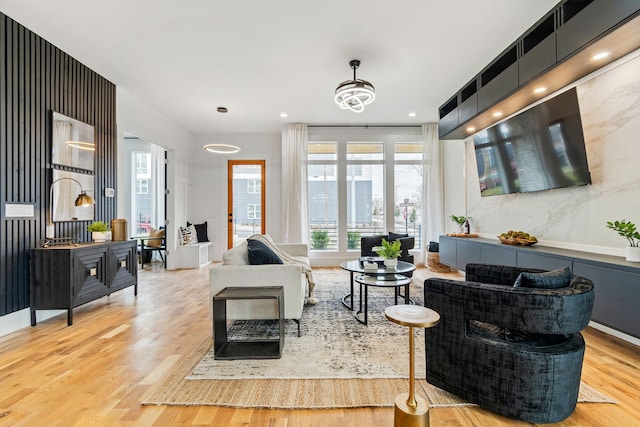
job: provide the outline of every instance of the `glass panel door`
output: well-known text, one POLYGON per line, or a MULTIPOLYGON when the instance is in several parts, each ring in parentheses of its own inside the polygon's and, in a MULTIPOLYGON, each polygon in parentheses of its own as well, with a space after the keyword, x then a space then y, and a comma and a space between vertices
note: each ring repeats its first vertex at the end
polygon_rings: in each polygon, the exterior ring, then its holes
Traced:
POLYGON ((266 234, 265 225, 265 164, 265 160, 228 160, 228 247, 230 248, 237 245, 253 234, 266 234))

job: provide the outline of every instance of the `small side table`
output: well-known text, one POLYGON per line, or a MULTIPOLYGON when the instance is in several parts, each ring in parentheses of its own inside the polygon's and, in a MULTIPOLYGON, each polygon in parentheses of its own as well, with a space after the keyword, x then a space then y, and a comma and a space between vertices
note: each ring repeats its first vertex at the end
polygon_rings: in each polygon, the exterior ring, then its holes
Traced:
POLYGON ((266 287, 226 287, 213 297, 214 358, 215 359, 263 359, 280 358, 284 344, 285 329, 284 306, 284 292, 282 286, 266 287), (269 339, 239 340, 229 341, 227 333, 227 309, 226 301, 231 300, 254 300, 257 299, 273 299, 277 303, 279 316, 279 337, 269 339))
POLYGON ((422 306, 410 305, 405 304, 392 306, 385 309, 385 317, 389 320, 397 324, 409 327, 409 346, 410 358, 409 381, 409 393, 402 393, 395 397, 394 422, 394 427, 429 427, 429 422, 428 403, 424 398, 415 395, 415 372, 414 349, 414 327, 425 328, 435 327, 440 322, 440 315, 435 311, 422 306))

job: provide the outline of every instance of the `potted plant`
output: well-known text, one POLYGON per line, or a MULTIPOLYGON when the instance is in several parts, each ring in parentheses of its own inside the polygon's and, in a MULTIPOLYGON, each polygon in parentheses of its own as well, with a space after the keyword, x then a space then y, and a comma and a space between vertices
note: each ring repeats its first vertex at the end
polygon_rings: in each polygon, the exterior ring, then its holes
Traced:
POLYGON ((94 242, 106 242, 106 234, 109 230, 109 226, 107 223, 100 221, 95 221, 87 226, 87 231, 92 232, 92 238, 94 242))
POLYGON ((462 215, 463 216, 450 215, 450 219, 456 224, 457 228, 457 233, 461 235, 464 231, 464 226, 466 222, 470 217, 469 217, 462 215))
POLYGON ((635 224, 624 219, 620 221, 607 221, 607 227, 617 232, 621 236, 628 240, 629 245, 626 249, 626 260, 633 262, 640 262, 640 233, 637 229, 635 224))
POLYGON ((391 269, 395 269, 397 267, 398 259, 401 253, 401 242, 397 240, 390 242, 383 238, 382 241, 382 246, 375 249, 375 251, 380 257, 384 258, 384 264, 387 268, 391 269))

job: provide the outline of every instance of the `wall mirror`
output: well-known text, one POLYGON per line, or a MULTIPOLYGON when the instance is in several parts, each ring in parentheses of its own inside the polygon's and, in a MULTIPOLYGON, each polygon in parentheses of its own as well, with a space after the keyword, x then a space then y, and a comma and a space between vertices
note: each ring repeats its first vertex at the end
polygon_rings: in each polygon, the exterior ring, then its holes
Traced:
POLYGON ((53 215, 52 219, 54 222, 65 221, 73 221, 94 220, 94 205, 88 206, 75 206, 75 201, 79 194, 84 191, 94 199, 94 176, 90 175, 54 169, 51 188, 52 198, 52 209, 53 215))
POLYGON ((90 171, 94 171, 94 156, 95 150, 94 127, 56 112, 53 112, 52 123, 52 164, 72 167, 90 171))

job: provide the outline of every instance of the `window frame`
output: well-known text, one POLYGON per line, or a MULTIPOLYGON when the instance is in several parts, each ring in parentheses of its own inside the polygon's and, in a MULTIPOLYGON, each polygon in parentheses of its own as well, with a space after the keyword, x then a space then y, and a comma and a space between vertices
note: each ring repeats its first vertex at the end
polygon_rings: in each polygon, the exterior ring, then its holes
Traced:
POLYGON ((337 174, 336 178, 338 190, 337 250, 310 250, 310 257, 317 261, 319 265, 323 265, 322 259, 329 261, 353 259, 359 253, 359 249, 347 249, 347 210, 346 206, 347 182, 347 165, 360 163, 369 164, 378 160, 353 160, 347 161, 347 142, 384 142, 383 170, 384 178, 383 190, 384 210, 384 226, 386 231, 394 231, 394 205, 393 201, 395 173, 394 169, 396 164, 412 164, 417 163, 427 167, 427 159, 417 160, 395 160, 394 155, 395 143, 416 143, 423 144, 422 130, 420 126, 382 127, 364 127, 360 126, 348 127, 334 127, 308 126, 308 144, 323 142, 336 142, 337 160, 307 160, 309 165, 328 163, 337 165, 337 174))

